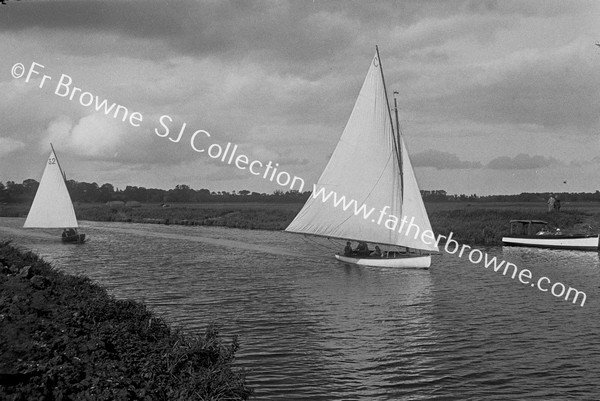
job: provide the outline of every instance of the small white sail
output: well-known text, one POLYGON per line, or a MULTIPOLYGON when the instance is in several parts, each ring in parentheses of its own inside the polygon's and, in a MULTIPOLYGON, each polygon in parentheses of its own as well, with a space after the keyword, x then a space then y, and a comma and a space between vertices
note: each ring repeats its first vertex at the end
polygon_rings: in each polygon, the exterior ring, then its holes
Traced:
POLYGON ((404 143, 401 138, 402 158, 402 172, 398 159, 388 102, 379 59, 376 53, 347 124, 337 146, 316 185, 317 192, 323 187, 323 196, 333 192, 340 203, 334 208, 333 195, 324 203, 322 195, 315 198, 311 196, 302 209, 285 231, 292 232, 402 246, 437 252, 437 246, 423 242, 420 235, 414 238, 417 227, 421 233, 431 227, 404 143), (408 223, 400 230, 402 217, 414 225, 407 236, 408 223), (346 202, 357 201, 345 210, 340 200, 343 195, 346 202), (367 208, 364 212, 354 213, 364 204, 367 208), (371 209, 375 209, 366 219, 365 216, 371 209))
POLYGON ((72 202, 68 192, 64 178, 54 151, 51 151, 36 194, 23 228, 76 228, 78 225, 72 202))

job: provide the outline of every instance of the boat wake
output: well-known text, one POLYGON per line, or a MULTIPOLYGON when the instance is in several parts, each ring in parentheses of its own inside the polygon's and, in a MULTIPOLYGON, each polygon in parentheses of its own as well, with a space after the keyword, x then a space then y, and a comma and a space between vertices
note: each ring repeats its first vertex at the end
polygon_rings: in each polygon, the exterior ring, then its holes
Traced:
POLYGON ((269 245, 253 244, 242 241, 218 238, 214 238, 199 236, 194 236, 186 234, 160 232, 129 228, 115 227, 111 226, 109 231, 141 236, 175 240, 202 243, 232 248, 242 249, 250 251, 265 253, 283 256, 300 257, 306 257, 304 253, 290 251, 286 249, 269 245))
MULTIPOLYGON (((239 240, 204 236, 202 232, 168 232, 157 230, 158 226, 133 224, 129 227, 125 227, 120 223, 86 222, 79 226, 85 228, 93 239, 88 244, 100 243, 112 237, 116 234, 131 235, 179 241, 209 244, 214 246, 244 250, 253 252, 305 259, 321 259, 325 256, 331 257, 318 252, 313 254, 301 251, 307 248, 302 242, 293 240, 284 242, 278 241, 274 244, 251 243, 243 240, 239 240)), ((29 241, 58 242, 56 232, 41 230, 25 230, 20 227, 20 219, 13 219, 19 221, 6 225, 0 225, 0 240, 25 239, 29 241), (10 227, 14 224, 19 226, 10 227)), ((173 227, 161 226, 160 229, 170 229, 173 227)), ((272 242, 272 237, 269 241, 265 238, 265 242, 272 242)))

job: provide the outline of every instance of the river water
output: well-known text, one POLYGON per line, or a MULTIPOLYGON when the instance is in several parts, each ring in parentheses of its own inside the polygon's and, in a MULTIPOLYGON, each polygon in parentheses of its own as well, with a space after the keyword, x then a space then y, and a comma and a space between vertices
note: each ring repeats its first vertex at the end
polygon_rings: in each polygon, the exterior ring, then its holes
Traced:
POLYGON ((22 230, 23 219, 0 217, 0 240, 13 239, 13 243, 37 252, 55 266, 69 273, 87 275, 118 297, 142 301, 173 325, 192 333, 203 331, 209 321, 219 323, 223 337, 238 335, 241 346, 235 364, 247 369, 249 384, 255 388, 255 399, 266 400, 517 400, 600 400, 600 261, 597 253, 492 247, 479 249, 532 271, 534 279, 544 276, 587 293, 584 306, 566 301, 458 257, 445 254, 435 256, 430 270, 397 270, 351 266, 336 261, 329 250, 333 244, 323 239, 315 240, 280 232, 256 231, 222 228, 83 222, 81 230, 92 239, 84 245, 61 245, 56 230, 22 230))

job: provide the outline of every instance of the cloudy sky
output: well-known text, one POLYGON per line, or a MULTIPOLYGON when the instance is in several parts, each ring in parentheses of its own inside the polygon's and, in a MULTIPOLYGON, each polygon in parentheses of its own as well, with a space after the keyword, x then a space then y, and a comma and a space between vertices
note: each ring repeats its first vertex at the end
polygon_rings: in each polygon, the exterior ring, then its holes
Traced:
POLYGON ((399 90, 400 121, 421 189, 443 189, 451 193, 497 194, 536 191, 594 191, 600 188, 600 51, 600 2, 594 1, 239 1, 76 1, 12 0, 0 7, 0 182, 39 179, 52 141, 70 180, 165 188, 185 183, 195 189, 273 191, 282 187, 191 149, 190 137, 197 129, 196 148, 231 142, 251 160, 278 163, 280 168, 313 184, 320 175, 342 132, 378 44, 389 90, 399 90), (86 106, 92 97, 121 105, 143 117, 141 122, 123 120, 86 106), (63 73, 72 79, 67 97, 55 93, 63 73), (34 61, 42 66, 26 81, 26 75, 34 61), (25 75, 14 79, 16 63, 24 65, 25 75), (169 136, 158 121, 168 114, 169 136), (187 124, 180 142, 174 142, 183 124, 187 124))

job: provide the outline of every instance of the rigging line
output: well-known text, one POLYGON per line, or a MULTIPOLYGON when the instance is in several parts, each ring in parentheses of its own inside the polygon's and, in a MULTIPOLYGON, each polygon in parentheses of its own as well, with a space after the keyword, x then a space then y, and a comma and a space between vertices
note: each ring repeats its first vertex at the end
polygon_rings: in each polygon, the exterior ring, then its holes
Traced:
MULTIPOLYGON (((345 251, 346 242, 350 242, 349 240, 337 241, 336 243, 335 239, 329 238, 327 238, 328 240, 334 244, 336 250, 341 249, 342 249, 345 251)), ((342 252, 338 253, 341 254, 342 252)))
POLYGON ((318 247, 323 249, 329 252, 333 250, 324 245, 319 243, 313 239, 306 235, 304 235, 305 240, 312 243, 318 247))
POLYGON ((396 126, 398 141, 398 155, 399 161, 398 161, 400 168, 401 192, 401 200, 403 200, 404 187, 403 164, 403 158, 404 156, 402 152, 402 147, 403 143, 399 124, 398 111, 397 101, 396 94, 400 94, 396 91, 394 91, 394 102, 395 110, 396 126))
POLYGON ((390 120, 390 124, 392 131, 392 135, 394 146, 396 153, 400 171, 401 175, 402 173, 401 157, 400 148, 401 144, 399 142, 400 138, 398 133, 398 139, 396 139, 396 135, 394 133, 394 128, 388 96, 387 92, 381 59, 379 53, 378 47, 376 44, 376 51, 379 68, 383 85, 388 114, 390 120))
POLYGON ((337 246, 335 247, 340 247, 345 244, 342 243, 340 241, 339 243, 337 242, 333 239, 328 237, 327 239, 331 242, 332 242, 337 246))
MULTIPOLYGON (((366 206, 365 202, 369 197, 377 186, 386 170, 383 168, 377 180, 369 192, 365 197, 361 204, 366 206)), ((346 223, 352 217, 358 215, 353 213, 347 217, 336 226, 335 227, 335 228, 339 228, 342 224, 346 223)), ((388 163, 387 161, 386 166, 388 165, 389 161, 392 156, 392 153, 388 158, 388 163)), ((353 200, 357 203, 358 204, 357 200, 353 200)), ((373 210, 376 208, 370 208, 373 210)), ((401 188, 401 192, 402 190, 402 186, 401 188)), ((364 213, 363 211, 363 215, 364 217, 364 213)))
POLYGON ((63 180, 65 181, 65 185, 67 181, 66 179, 66 175, 61 167, 58 157, 55 150, 54 149, 52 143, 50 143, 51 148, 52 152, 54 155, 55 160, 58 166, 60 172, 63 177, 63 180))
POLYGON ((386 171, 386 167, 388 166, 390 159, 392 156, 392 154, 391 153, 386 163, 375 183, 372 187, 372 188, 361 203, 364 204, 364 201, 368 199, 371 194, 377 186, 383 176, 383 175, 386 171))

